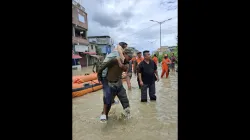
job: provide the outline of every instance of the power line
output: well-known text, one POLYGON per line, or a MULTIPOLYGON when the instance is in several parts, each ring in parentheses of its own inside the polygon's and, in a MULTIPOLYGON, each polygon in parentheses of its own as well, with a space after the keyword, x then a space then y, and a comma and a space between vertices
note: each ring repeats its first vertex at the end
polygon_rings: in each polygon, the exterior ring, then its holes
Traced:
MULTIPOLYGON (((143 31, 152 27, 156 25, 158 25, 158 23, 157 23, 153 25, 138 31, 126 36, 125 39, 128 39, 126 38, 134 35, 138 33, 139 32, 143 31)), ((173 19, 178 18, 176 17, 178 16, 171 18, 173 19)), ((169 26, 172 27, 174 26, 169 26)))
POLYGON ((153 25, 138 31, 133 33, 129 35, 126 36, 129 37, 136 34, 137 33, 150 28, 156 25, 158 25, 158 23, 153 25))

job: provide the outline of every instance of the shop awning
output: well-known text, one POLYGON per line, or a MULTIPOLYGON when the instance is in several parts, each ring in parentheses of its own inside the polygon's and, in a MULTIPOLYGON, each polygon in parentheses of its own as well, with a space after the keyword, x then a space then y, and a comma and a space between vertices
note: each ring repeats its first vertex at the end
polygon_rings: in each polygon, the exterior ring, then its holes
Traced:
POLYGON ((96 52, 83 52, 83 54, 96 55, 96 52))
POLYGON ((72 54, 72 59, 78 59, 82 58, 82 57, 76 54, 72 54))

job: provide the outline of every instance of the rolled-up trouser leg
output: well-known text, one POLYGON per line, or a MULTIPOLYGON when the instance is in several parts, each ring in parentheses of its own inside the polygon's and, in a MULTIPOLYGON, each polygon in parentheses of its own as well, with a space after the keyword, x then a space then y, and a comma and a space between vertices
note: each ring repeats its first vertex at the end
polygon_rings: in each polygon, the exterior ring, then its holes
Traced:
POLYGON ((148 85, 147 84, 143 84, 143 86, 141 88, 141 100, 147 100, 147 91, 148 85))
POLYGON ((123 88, 123 84, 122 86, 118 88, 118 90, 117 95, 123 107, 123 109, 128 108, 126 107, 130 107, 128 98, 127 97, 126 91, 124 87, 123 88))
POLYGON ((149 85, 149 95, 151 100, 156 100, 155 91, 155 82, 153 82, 153 83, 149 85))

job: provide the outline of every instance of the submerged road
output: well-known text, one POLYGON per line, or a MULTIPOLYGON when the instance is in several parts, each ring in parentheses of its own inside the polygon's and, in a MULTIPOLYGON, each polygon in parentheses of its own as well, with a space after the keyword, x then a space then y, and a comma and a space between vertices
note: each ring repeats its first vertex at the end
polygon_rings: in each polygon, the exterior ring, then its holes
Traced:
MULTIPOLYGON (((132 86, 132 91, 127 90, 127 86, 124 81, 124 86, 127 91, 127 94, 130 102, 131 114, 131 118, 128 120, 121 119, 120 115, 122 111, 122 107, 121 104, 113 105, 110 112, 109 119, 107 123, 100 123, 99 117, 102 110, 103 104, 103 99, 102 101, 103 94, 102 90, 95 92, 90 93, 80 97, 73 98, 73 140, 154 140, 177 140, 177 74, 179 74, 175 72, 171 72, 167 80, 165 77, 158 82, 156 82, 156 91, 157 101, 144 103, 140 103, 140 91, 137 84, 136 78, 134 74, 131 80, 132 86)), ((160 76, 161 70, 158 71, 160 76)))

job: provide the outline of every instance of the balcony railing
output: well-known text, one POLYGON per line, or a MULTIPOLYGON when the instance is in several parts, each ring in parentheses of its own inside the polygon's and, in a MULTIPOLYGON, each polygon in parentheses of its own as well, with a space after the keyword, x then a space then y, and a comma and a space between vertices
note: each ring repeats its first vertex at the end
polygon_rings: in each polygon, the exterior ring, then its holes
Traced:
POLYGON ((81 10, 85 12, 85 8, 79 4, 79 3, 74 0, 72 0, 72 4, 76 6, 81 9, 81 10))
POLYGON ((88 40, 80 37, 76 37, 72 36, 72 42, 77 44, 80 43, 78 44, 83 44, 88 45, 89 44, 88 40))

